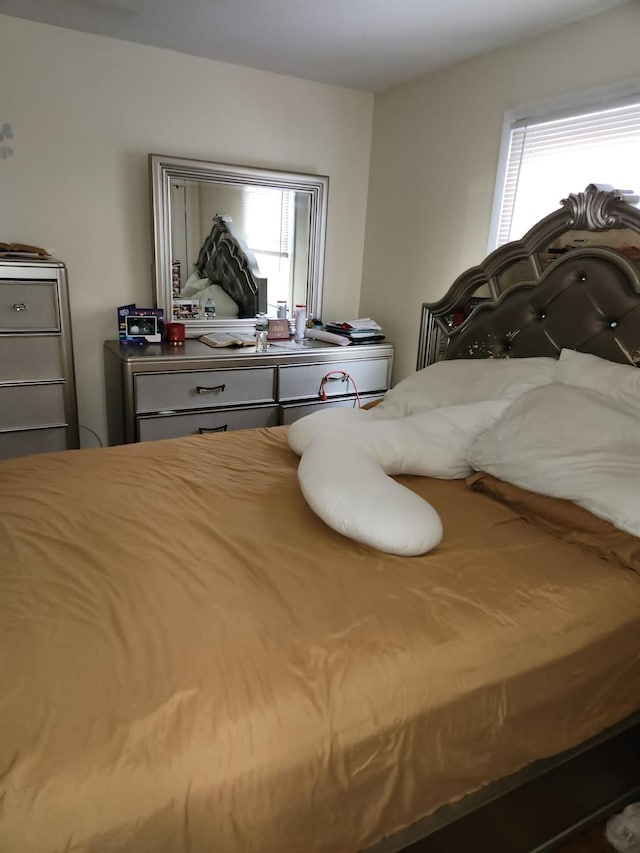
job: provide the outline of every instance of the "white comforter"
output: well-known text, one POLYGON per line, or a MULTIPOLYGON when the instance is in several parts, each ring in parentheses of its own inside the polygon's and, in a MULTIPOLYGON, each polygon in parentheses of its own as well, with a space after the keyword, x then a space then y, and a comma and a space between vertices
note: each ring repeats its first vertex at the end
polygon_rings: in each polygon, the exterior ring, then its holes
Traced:
POLYGON ((301 457, 297 475, 304 497, 315 512, 331 528, 353 539, 391 553, 408 556, 425 553, 440 544, 444 531, 436 510, 416 494, 392 479, 393 475, 408 474, 451 479, 464 477, 478 469, 529 490, 573 501, 625 531, 640 536, 640 372, 636 367, 614 364, 590 355, 563 350, 559 359, 463 360, 437 363, 399 383, 373 410, 327 409, 292 424, 289 434, 290 445, 301 457))
POLYGON ((391 479, 394 475, 411 474, 441 478, 463 478, 472 471, 468 459, 471 446, 480 434, 493 425, 513 400, 530 389, 552 381, 556 362, 549 358, 506 361, 455 361, 438 363, 409 377, 387 393, 381 404, 370 410, 334 408, 317 412, 292 424, 289 431, 289 444, 301 457, 297 476, 304 496, 313 510, 326 524, 344 535, 387 552, 407 556, 425 553, 438 545, 444 532, 437 511, 419 496, 391 479))

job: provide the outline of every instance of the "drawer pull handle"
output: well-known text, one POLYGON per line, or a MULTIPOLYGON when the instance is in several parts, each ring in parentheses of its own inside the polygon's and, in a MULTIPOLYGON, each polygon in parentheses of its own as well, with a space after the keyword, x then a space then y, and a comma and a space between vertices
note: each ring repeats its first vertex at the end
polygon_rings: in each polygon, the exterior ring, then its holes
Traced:
POLYGON ((325 374, 320 383, 319 396, 322 401, 327 401, 328 397, 326 387, 327 383, 339 381, 347 383, 347 392, 348 390, 348 383, 351 382, 355 396, 354 406, 361 407, 360 395, 355 381, 349 373, 343 370, 335 370, 325 374))
POLYGON ((209 387, 205 386, 197 386, 196 389, 198 394, 215 393, 219 393, 224 392, 226 385, 222 383, 221 385, 209 387))
POLYGON ((207 428, 199 427, 199 434, 201 435, 209 433, 226 432, 228 428, 227 424, 218 427, 212 428, 207 428))
POLYGON ((15 303, 12 305, 12 309, 17 312, 26 311, 28 306, 24 303, 15 303))

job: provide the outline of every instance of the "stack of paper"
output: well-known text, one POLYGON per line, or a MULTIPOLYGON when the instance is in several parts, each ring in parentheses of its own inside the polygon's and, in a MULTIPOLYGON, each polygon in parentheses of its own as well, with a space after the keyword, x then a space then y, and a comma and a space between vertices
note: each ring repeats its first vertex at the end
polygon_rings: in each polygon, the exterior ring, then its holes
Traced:
POLYGON ((329 333, 342 336, 347 339, 350 343, 358 344, 379 342, 385 339, 381 326, 374 320, 370 318, 359 318, 359 319, 337 322, 333 322, 325 324, 324 329, 329 333))

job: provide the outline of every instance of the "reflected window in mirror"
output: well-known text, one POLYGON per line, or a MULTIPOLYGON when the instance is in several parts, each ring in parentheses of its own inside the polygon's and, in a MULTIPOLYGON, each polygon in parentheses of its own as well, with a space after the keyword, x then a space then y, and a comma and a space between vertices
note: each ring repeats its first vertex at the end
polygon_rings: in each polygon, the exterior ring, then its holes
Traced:
POLYGON ((239 227, 245 237, 248 247, 256 259, 259 270, 268 282, 267 313, 275 317, 278 300, 283 299, 290 304, 292 289, 292 262, 295 250, 295 228, 292 220, 295 204, 294 194, 290 191, 269 188, 247 187, 243 189, 242 220, 239 227))

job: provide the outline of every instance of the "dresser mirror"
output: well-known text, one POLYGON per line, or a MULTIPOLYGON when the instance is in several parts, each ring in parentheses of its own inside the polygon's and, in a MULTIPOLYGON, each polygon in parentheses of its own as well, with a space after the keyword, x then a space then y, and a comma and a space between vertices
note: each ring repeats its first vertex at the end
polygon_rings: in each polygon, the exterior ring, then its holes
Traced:
POLYGON ((296 304, 306 304, 308 316, 321 316, 321 306, 328 186, 328 178, 323 176, 253 168, 151 154, 149 158, 152 196, 156 305, 164 309, 165 320, 184 322, 188 336, 197 336, 213 329, 241 331, 253 327, 255 314, 262 311, 275 318, 286 302, 289 319, 296 304))

